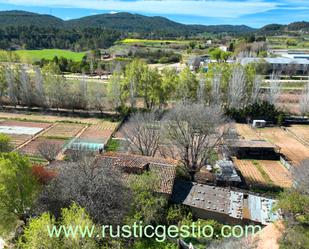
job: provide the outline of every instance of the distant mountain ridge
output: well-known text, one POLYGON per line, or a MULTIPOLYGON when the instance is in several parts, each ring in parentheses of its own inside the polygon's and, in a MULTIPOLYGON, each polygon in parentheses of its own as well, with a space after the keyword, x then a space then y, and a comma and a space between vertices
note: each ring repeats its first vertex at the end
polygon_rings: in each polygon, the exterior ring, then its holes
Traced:
POLYGON ((149 17, 137 14, 126 13, 126 12, 111 14, 103 14, 93 15, 66 21, 51 15, 40 14, 24 11, 14 10, 16 11, 0 11, 0 28, 12 26, 14 27, 27 26, 36 26, 42 28, 69 29, 78 29, 93 28, 110 29, 122 32, 131 32, 153 34, 164 37, 171 36, 170 37, 195 35, 201 33, 217 33, 242 34, 255 32, 262 35, 269 35, 278 34, 286 32, 309 32, 309 22, 295 22, 287 25, 275 24, 269 24, 259 29, 255 29, 245 25, 188 25, 179 23, 160 16, 149 17))
POLYGON ((156 16, 151 17, 123 12, 114 14, 105 14, 93 15, 71 20, 65 21, 51 15, 44 15, 23 11, 0 11, 0 28, 11 26, 32 26, 73 29, 96 28, 112 29, 124 32, 139 32, 144 33, 148 32, 153 33, 172 34, 180 36, 183 35, 189 35, 207 32, 212 33, 216 32, 223 33, 246 33, 255 31, 256 30, 245 25, 188 25, 175 22, 163 17, 156 16))

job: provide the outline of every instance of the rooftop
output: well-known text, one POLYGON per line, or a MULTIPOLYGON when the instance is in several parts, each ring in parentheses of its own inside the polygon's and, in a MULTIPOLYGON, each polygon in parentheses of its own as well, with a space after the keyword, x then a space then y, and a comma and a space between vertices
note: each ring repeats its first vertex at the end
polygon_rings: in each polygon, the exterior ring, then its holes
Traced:
POLYGON ((248 193, 238 190, 237 191, 224 188, 182 181, 176 183, 174 189, 173 196, 172 198, 174 202, 201 209, 207 211, 215 212, 221 214, 227 215, 233 218, 251 220, 265 225, 280 218, 280 215, 276 212, 272 210, 276 202, 276 200, 252 193, 248 193))
POLYGON ((174 182, 176 175, 176 167, 177 161, 163 158, 151 157, 136 155, 121 153, 108 152, 102 155, 98 156, 97 160, 102 160, 107 163, 112 167, 120 168, 124 170, 125 177, 136 176, 143 173, 148 171, 156 174, 159 178, 160 182, 160 186, 157 191, 161 193, 170 194, 172 193, 174 182))
POLYGON ((291 58, 282 57, 270 58, 252 58, 248 57, 246 58, 242 58, 240 63, 243 65, 246 65, 253 62, 265 61, 271 64, 296 64, 305 65, 309 65, 309 60, 300 58, 295 59, 291 58))
POLYGON ((238 140, 229 140, 228 143, 230 147, 235 148, 266 148, 273 149, 277 149, 279 148, 275 145, 265 140, 249 140, 242 139, 238 140))

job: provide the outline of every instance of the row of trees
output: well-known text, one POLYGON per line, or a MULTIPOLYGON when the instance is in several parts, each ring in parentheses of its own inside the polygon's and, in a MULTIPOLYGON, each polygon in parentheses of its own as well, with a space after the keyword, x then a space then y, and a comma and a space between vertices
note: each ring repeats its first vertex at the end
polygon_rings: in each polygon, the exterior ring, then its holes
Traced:
MULTIPOLYGON (((225 63, 211 64, 208 72, 193 73, 187 67, 179 73, 172 69, 165 69, 161 71, 151 68, 144 62, 140 60, 135 60, 125 66, 115 65, 115 70, 107 85, 98 83, 91 84, 84 79, 77 81, 70 81, 59 75, 59 66, 55 63, 48 63, 41 70, 37 67, 32 68, 17 64, 4 66, 0 66, 0 98, 2 104, 33 106, 74 109, 89 109, 101 111, 111 109, 122 109, 127 106, 133 109, 141 106, 147 109, 166 106, 174 101, 184 100, 197 101, 202 103, 219 105, 224 109, 241 109, 261 101, 266 101, 273 105, 280 103, 281 85, 278 75, 272 74, 268 88, 263 87, 263 78, 256 74, 255 65, 242 66, 238 64, 232 65, 225 63)), ((300 102, 302 114, 308 112, 308 85, 303 92, 300 102)))
POLYGON ((262 86, 263 78, 256 74, 255 66, 251 65, 244 67, 238 64, 230 65, 225 63, 217 64, 211 64, 208 73, 199 72, 197 75, 186 68, 179 73, 172 69, 164 69, 161 73, 155 69, 151 69, 143 62, 136 60, 126 67, 124 71, 115 71, 111 79, 109 86, 110 93, 114 100, 116 105, 123 104, 129 102, 132 108, 136 107, 136 102, 138 98, 142 98, 144 103, 144 108, 151 109, 156 106, 164 106, 170 102, 184 99, 202 102, 208 104, 218 104, 226 109, 235 108, 242 108, 255 103, 263 99, 274 105, 278 104, 281 91, 278 75, 272 75, 269 90, 262 90, 262 86))
POLYGON ((106 102, 106 91, 103 85, 98 84, 90 87, 84 78, 79 81, 69 81, 57 74, 57 68, 54 64, 50 64, 41 71, 38 67, 35 67, 33 73, 32 68, 26 68, 26 66, 13 64, 15 65, 4 66, 0 67, 0 95, 2 104, 21 105, 32 107, 34 106, 39 107, 66 108, 74 110, 77 109, 86 109, 88 108, 103 111, 108 105, 106 102))

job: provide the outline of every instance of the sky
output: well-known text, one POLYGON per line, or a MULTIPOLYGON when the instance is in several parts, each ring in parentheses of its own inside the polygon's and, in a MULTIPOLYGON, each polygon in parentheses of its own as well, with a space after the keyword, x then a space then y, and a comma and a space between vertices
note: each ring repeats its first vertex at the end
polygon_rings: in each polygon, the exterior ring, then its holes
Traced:
POLYGON ((73 19, 85 16, 107 13, 127 12, 141 14, 149 16, 163 16, 178 22, 188 24, 203 24, 208 25, 221 24, 246 25, 257 28, 273 23, 285 24, 297 21, 309 21, 309 0, 0 0, 0 10, 22 10, 34 12, 42 14, 50 14, 65 20, 73 19))

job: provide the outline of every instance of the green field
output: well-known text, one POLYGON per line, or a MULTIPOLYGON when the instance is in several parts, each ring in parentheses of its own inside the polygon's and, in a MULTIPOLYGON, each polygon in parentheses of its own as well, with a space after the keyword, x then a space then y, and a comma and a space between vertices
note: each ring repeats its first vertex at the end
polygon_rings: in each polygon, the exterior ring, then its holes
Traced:
POLYGON ((19 50, 15 52, 18 54, 22 61, 32 62, 41 60, 42 58, 49 60, 53 59, 56 56, 60 58, 60 57, 64 57, 68 59, 70 59, 77 62, 82 60, 82 58, 87 54, 84 52, 73 52, 68 50, 54 49, 45 49, 41 50, 19 50))
POLYGON ((170 43, 182 44, 186 44, 190 42, 189 40, 162 40, 140 39, 125 39, 120 42, 120 43, 127 44, 136 43, 153 44, 170 43))

